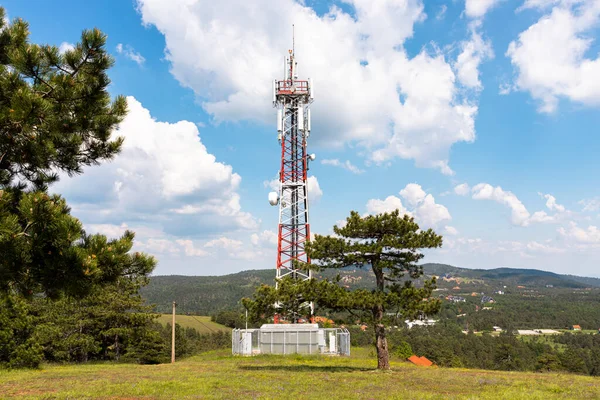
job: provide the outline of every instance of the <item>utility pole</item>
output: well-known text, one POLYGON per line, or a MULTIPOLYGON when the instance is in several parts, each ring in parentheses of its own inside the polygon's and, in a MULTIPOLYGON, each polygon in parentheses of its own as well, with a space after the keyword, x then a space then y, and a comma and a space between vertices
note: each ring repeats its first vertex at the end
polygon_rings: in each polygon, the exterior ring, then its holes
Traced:
POLYGON ((172 316, 172 340, 171 363, 175 363, 175 323, 176 307, 176 303, 177 302, 173 301, 172 316))

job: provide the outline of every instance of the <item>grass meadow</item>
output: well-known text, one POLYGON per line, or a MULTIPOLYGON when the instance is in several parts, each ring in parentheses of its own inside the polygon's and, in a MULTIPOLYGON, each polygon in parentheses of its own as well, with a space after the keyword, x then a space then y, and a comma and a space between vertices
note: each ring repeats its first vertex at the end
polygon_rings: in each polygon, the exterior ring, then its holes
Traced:
POLYGON ((37 399, 250 399, 258 398, 315 399, 511 399, 600 399, 600 378, 563 374, 546 374, 421 367, 399 361, 393 362, 391 371, 376 371, 376 361, 370 349, 354 349, 351 357, 302 356, 276 356, 234 357, 224 350, 207 353, 170 364, 154 365, 114 364, 58 365, 45 365, 39 370, 0 371, 0 397, 4 399, 20 398, 37 399))
MULTIPOLYGON (((196 329, 200 333, 208 333, 220 331, 231 331, 231 329, 223 325, 211 321, 211 317, 207 316, 178 315, 176 316, 176 323, 184 328, 188 328, 188 327, 196 329)), ((161 314, 156 320, 163 325, 165 325, 172 322, 172 314, 161 314)))

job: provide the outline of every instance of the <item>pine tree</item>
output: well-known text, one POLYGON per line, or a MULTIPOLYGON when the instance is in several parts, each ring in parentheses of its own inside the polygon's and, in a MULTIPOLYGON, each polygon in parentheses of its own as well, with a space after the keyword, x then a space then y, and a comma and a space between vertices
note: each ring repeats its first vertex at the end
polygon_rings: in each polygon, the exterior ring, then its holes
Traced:
POLYGON ((116 281, 117 276, 113 273, 114 259, 99 258, 101 249, 94 245, 94 238, 86 238, 79 221, 70 215, 70 211, 62 198, 46 194, 47 186, 56 181, 61 173, 70 175, 82 173, 83 167, 111 159, 120 150, 123 138, 110 138, 113 131, 126 114, 126 100, 120 95, 112 102, 107 89, 110 82, 106 71, 113 65, 113 60, 105 50, 106 36, 97 29, 83 31, 80 42, 71 50, 61 53, 57 47, 30 43, 27 23, 19 19, 10 24, 6 23, 4 9, 0 7, 0 293, 13 291, 29 296, 40 291, 54 298, 62 292, 83 295, 96 283, 116 281))
POLYGON ((424 257, 418 250, 424 248, 436 248, 442 246, 442 238, 430 229, 422 232, 412 217, 400 216, 397 210, 393 212, 363 217, 353 211, 343 227, 334 226, 335 236, 316 235, 305 247, 314 264, 300 266, 317 270, 348 268, 371 268, 375 277, 375 288, 371 290, 359 289, 351 290, 342 286, 338 275, 336 280, 311 280, 300 282, 285 278, 279 281, 277 289, 264 285, 257 290, 253 300, 247 299, 243 301, 254 319, 275 312, 274 303, 297 304, 313 301, 319 306, 338 311, 345 310, 350 312, 363 322, 374 327, 379 369, 389 369, 389 353, 386 335, 386 327, 399 313, 404 319, 438 312, 440 305, 439 300, 429 298, 435 286, 435 280, 425 281, 423 287, 416 288, 412 282, 423 274, 422 267, 416 263, 424 257))
POLYGON ((94 359, 119 360, 122 356, 142 362, 150 362, 160 360, 153 357, 152 346, 162 348, 152 328, 152 322, 156 315, 151 313, 151 307, 147 306, 139 294, 139 289, 148 282, 148 278, 156 263, 154 258, 131 251, 133 244, 133 233, 127 232, 122 238, 109 240, 102 235, 86 236, 80 245, 99 255, 90 259, 110 267, 110 271, 117 277, 115 282, 107 284, 93 284, 84 297, 64 295, 55 300, 45 296, 33 296, 30 300, 14 294, 0 295, 0 365, 35 367, 42 359, 58 362, 68 361, 83 362, 94 359), (135 356, 127 355, 133 348, 135 356), (148 341, 148 353, 146 345, 144 341, 148 341))
POLYGON ((83 31, 79 45, 63 53, 55 46, 33 44, 28 41, 28 23, 18 18, 11 24, 6 25, 4 8, 0 8, 0 180, 2 186, 31 184, 38 190, 58 179, 57 170, 71 175, 81 173, 84 166, 96 164, 117 154, 122 144, 123 138, 111 139, 112 131, 126 114, 126 100, 120 95, 112 103, 107 88, 110 82, 106 71, 113 65, 113 58, 105 51, 106 35, 97 29, 83 31))

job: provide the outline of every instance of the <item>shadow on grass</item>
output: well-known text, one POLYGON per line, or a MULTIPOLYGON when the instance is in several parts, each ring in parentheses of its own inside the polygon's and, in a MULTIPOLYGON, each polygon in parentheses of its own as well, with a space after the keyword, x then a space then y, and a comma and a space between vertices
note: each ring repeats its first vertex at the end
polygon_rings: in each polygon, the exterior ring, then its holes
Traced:
POLYGON ((302 372, 361 372, 377 370, 374 368, 355 367, 347 366, 325 366, 303 365, 294 365, 290 366, 280 365, 263 365, 259 366, 251 365, 244 365, 237 367, 242 370, 255 371, 279 371, 302 372))

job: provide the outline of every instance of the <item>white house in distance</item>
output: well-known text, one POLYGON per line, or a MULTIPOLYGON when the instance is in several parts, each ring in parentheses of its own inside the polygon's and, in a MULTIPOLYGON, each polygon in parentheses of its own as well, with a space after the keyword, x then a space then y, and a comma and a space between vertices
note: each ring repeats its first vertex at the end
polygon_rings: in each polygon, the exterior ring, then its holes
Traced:
POLYGON ((412 320, 414 321, 409 320, 405 320, 405 323, 410 330, 413 326, 434 326, 437 321, 438 320, 428 319, 426 320, 412 320))

